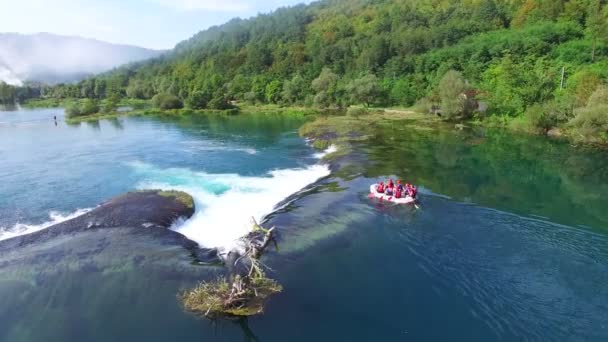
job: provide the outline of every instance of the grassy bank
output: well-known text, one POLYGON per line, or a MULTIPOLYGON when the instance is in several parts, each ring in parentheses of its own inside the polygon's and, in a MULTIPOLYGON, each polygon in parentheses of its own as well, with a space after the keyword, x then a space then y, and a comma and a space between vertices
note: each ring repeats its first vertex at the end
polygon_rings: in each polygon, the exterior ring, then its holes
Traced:
POLYGON ((421 127, 436 124, 440 121, 431 116, 404 109, 396 109, 366 109, 364 112, 348 110, 346 114, 340 115, 319 115, 316 120, 308 122, 301 127, 299 131, 300 135, 311 140, 314 147, 318 149, 325 149, 332 145, 336 146, 342 152, 350 150, 351 144, 360 141, 364 141, 373 136, 378 125, 388 123, 399 120, 413 120, 420 124, 421 127))
MULTIPOLYGON (((315 117, 327 112, 312 108, 300 107, 283 107, 276 105, 240 105, 236 108, 225 110, 203 109, 192 109, 186 108, 165 110, 154 108, 149 103, 142 109, 136 109, 125 111, 117 111, 109 113, 99 113, 66 118, 66 122, 73 123, 115 118, 121 116, 159 116, 176 117, 188 115, 218 115, 257 114, 277 115, 299 117, 315 117)), ((72 104, 75 102, 68 102, 72 104)))

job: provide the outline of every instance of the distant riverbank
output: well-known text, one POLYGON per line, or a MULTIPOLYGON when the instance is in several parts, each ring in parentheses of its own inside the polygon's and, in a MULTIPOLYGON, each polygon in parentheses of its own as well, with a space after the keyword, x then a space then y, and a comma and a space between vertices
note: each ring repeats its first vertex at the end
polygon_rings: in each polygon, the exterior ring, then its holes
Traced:
MULTIPOLYGON (((372 127, 379 121, 401 119, 415 120, 421 125, 433 125, 442 124, 461 129, 465 127, 483 127, 495 129, 504 129, 516 132, 537 135, 544 135, 550 138, 566 139, 574 143, 590 145, 603 148, 608 146, 608 139, 603 135, 586 135, 568 126, 556 127, 549 130, 541 130, 524 117, 513 117, 499 116, 477 117, 463 121, 445 120, 439 116, 433 115, 418 107, 406 108, 368 108, 355 106, 347 108, 321 109, 313 107, 247 104, 239 104, 230 109, 221 110, 215 109, 192 109, 188 108, 174 109, 164 109, 156 108, 150 100, 122 99, 116 106, 116 110, 109 112, 100 111, 92 114, 76 116, 66 115, 66 123, 75 123, 115 118, 119 116, 172 116, 195 115, 229 115, 259 113, 295 116, 306 116, 318 119, 315 123, 303 128, 303 136, 314 139, 316 148, 325 148, 334 143, 344 143, 344 137, 349 136, 348 140, 365 136, 372 127), (319 134, 313 131, 335 131, 319 140, 319 134), (336 138, 330 137, 337 134, 336 138)), ((35 99, 26 102, 22 107, 29 108, 64 108, 70 106, 82 106, 87 99, 35 99)), ((99 100, 97 105, 103 109, 108 100, 99 100)))

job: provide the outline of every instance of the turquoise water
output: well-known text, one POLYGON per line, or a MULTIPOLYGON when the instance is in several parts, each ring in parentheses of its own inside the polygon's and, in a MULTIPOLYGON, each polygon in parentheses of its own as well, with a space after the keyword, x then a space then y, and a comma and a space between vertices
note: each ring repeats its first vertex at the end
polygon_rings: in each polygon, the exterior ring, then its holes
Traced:
POLYGON ((369 143, 362 144, 327 177, 328 171, 295 132, 303 120, 265 116, 157 118, 128 118, 71 126, 53 122, 54 110, 0 112, 0 223, 5 237, 43 227, 45 222, 59 220, 131 189, 158 187, 187 190, 195 196, 198 210, 194 219, 177 228, 202 244, 230 246, 230 241, 241 232, 249 216, 263 216, 285 197, 322 178, 268 218, 268 224, 280 227, 280 250, 265 258, 273 276, 283 284, 284 292, 271 299, 264 314, 246 321, 209 323, 182 311, 175 294, 223 270, 193 264, 189 252, 129 229, 110 232, 89 232, 17 250, 3 251, 0 257, 0 341, 137 341, 201 340, 212 341, 307 341, 312 340, 455 341, 604 341, 608 339, 608 211, 608 155, 601 151, 578 149, 563 143, 490 131, 419 130, 404 123, 383 128, 369 143), (365 195, 370 183, 386 176, 397 176, 421 184, 421 210, 376 202, 365 195))

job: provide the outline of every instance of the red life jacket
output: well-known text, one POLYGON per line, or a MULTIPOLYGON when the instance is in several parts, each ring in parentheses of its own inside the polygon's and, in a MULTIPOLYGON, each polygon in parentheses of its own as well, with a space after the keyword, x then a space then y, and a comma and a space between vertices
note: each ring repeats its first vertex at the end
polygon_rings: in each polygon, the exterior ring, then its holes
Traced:
POLYGON ((398 186, 395 192, 395 198, 400 198, 402 197, 402 193, 400 189, 399 190, 398 186))
POLYGON ((383 194, 384 190, 384 186, 382 185, 378 185, 377 187, 377 191, 380 192, 382 192, 383 194))

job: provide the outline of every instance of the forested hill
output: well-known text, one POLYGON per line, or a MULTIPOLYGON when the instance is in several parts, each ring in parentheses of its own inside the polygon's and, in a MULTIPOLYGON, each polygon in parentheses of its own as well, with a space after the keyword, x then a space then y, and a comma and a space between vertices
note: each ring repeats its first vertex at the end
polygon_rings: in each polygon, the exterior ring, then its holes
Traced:
POLYGON ((605 83, 608 75, 608 7, 604 0, 326 0, 311 4, 279 9, 272 13, 245 20, 235 19, 221 26, 210 28, 181 43, 166 56, 89 80, 73 87, 58 87, 47 95, 59 97, 79 96, 100 97, 113 93, 134 98, 148 99, 156 95, 180 100, 190 107, 222 107, 228 100, 273 103, 331 106, 358 103, 408 106, 423 98, 430 102, 445 102, 440 93, 441 81, 447 73, 444 88, 449 88, 450 81, 489 104, 489 113, 511 116, 521 115, 534 104, 556 105, 556 120, 568 120, 574 115, 573 108, 582 107, 600 84, 605 83), (565 77, 562 91, 560 83, 563 67, 565 77))

